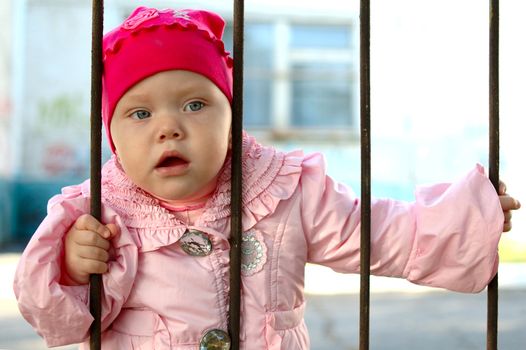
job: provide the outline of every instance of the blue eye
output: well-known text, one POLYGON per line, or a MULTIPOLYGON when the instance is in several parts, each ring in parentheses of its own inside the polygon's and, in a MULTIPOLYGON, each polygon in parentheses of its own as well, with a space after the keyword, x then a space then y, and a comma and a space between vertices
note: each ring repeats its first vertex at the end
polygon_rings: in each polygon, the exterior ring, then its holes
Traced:
POLYGON ((200 110, 206 105, 202 102, 198 101, 193 101, 184 106, 184 111, 189 112, 195 112, 200 110))
POLYGON ((151 113, 145 110, 139 110, 137 111, 132 113, 131 116, 134 119, 142 120, 150 117, 151 115, 151 113))

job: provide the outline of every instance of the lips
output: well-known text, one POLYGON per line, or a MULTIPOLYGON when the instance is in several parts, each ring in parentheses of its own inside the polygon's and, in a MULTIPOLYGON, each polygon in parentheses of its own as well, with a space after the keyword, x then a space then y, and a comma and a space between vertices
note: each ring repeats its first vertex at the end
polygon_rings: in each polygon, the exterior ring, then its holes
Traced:
POLYGON ((160 168, 167 167, 171 167, 185 164, 188 162, 178 157, 168 157, 164 159, 159 163, 158 163, 157 167, 160 168))
POLYGON ((176 167, 185 166, 188 164, 188 160, 187 160, 178 153, 174 151, 168 151, 163 153, 156 166, 157 169, 163 169, 176 167))

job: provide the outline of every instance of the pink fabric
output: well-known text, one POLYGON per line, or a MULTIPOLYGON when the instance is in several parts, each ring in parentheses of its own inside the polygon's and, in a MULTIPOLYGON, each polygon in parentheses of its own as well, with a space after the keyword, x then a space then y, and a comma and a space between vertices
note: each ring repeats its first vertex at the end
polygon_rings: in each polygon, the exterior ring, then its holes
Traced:
MULTIPOLYGON (((218 188, 206 204, 204 212, 192 226, 185 225, 153 198, 134 186, 124 175, 113 158, 103 168, 104 222, 115 222, 123 232, 113 243, 115 258, 103 279, 105 294, 103 305, 103 349, 195 349, 205 331, 215 328, 227 330, 229 274, 229 166, 225 165, 218 188), (211 256, 193 257, 183 252, 178 241, 188 227, 208 234, 213 246, 211 256)), ((318 154, 303 156, 300 151, 286 154, 258 145, 252 137, 244 136, 243 231, 257 230, 266 248, 263 268, 250 275, 243 275, 241 345, 243 349, 297 350, 309 348, 308 334, 303 318, 304 300, 304 267, 306 262, 322 264, 344 273, 359 273, 360 203, 349 188, 335 182, 325 174, 324 159, 318 154)), ((457 182, 418 188, 414 204, 378 198, 373 201, 371 268, 374 274, 407 278, 416 283, 466 292, 477 292, 483 289, 495 274, 498 265, 497 246, 502 231, 503 217, 497 194, 479 166, 457 182)), ((88 211, 89 187, 85 184, 65 188, 63 193, 50 201, 48 216, 36 232, 21 258, 16 274, 14 287, 22 314, 44 338, 49 346, 85 342, 91 320, 87 305, 87 286, 69 287, 60 285, 62 237, 77 217, 88 211)))
POLYGON ((111 121, 115 107, 125 92, 138 82, 159 72, 178 69, 191 71, 203 75, 213 82, 231 102, 232 98, 232 69, 233 63, 221 40, 225 24, 224 20, 217 14, 201 10, 173 10, 169 9, 160 11, 154 8, 138 7, 121 25, 104 36, 103 43, 104 65, 102 107, 102 115, 111 149, 115 151, 110 130, 111 121))

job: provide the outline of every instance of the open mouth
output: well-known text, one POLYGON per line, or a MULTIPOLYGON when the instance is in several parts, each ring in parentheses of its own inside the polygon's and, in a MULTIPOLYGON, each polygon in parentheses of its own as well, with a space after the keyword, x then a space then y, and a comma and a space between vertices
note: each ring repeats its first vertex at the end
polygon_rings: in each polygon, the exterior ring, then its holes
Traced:
POLYGON ((167 168, 179 166, 188 164, 187 160, 179 156, 175 155, 164 155, 156 166, 156 168, 167 168))

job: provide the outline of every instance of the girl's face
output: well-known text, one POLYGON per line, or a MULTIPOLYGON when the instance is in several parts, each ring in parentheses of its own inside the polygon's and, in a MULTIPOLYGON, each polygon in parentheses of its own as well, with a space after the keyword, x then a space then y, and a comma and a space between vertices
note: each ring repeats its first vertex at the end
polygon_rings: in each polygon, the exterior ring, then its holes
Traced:
POLYGON ((173 70, 159 73, 142 80, 125 93, 116 105, 110 128, 117 155, 125 172, 135 184, 152 195, 168 200, 194 200, 202 197, 214 190, 219 172, 223 165, 228 151, 231 126, 231 109, 229 101, 219 88, 204 76, 184 70, 173 70))

